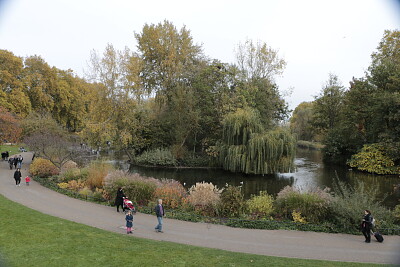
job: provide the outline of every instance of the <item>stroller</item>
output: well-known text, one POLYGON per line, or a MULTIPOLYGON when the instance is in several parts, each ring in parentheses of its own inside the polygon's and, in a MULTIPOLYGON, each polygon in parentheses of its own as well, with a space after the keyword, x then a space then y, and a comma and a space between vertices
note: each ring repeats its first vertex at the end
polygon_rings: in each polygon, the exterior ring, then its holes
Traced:
POLYGON ((131 202, 128 198, 124 197, 123 202, 123 211, 128 210, 130 210, 134 215, 136 212, 136 210, 132 202, 132 200, 131 202))

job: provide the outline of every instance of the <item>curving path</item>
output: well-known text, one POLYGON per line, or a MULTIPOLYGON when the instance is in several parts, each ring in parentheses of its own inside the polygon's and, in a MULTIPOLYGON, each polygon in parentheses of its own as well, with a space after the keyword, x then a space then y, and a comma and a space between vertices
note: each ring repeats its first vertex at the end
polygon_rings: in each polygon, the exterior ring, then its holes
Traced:
MULTIPOLYGON (((363 243, 364 237, 351 235, 279 230, 262 230, 233 228, 225 226, 202 223, 193 223, 165 218, 164 223, 164 234, 157 233, 153 230, 157 222, 155 216, 138 213, 134 219, 135 230, 133 236, 155 240, 166 241, 205 247, 221 249, 231 251, 263 255, 295 258, 374 263, 400 264, 400 236, 385 236, 385 240, 382 244, 373 241, 369 244, 363 243)), ((71 198, 48 189, 33 181, 28 188, 22 179, 21 187, 16 187, 13 177, 14 170, 10 171, 7 162, 0 162, 0 194, 11 200, 43 213, 106 230, 119 233, 125 233, 124 226, 125 222, 123 213, 116 213, 115 208, 100 205, 71 198)), ((24 158, 22 169, 23 179, 27 174, 32 153, 26 152, 22 154, 24 158)))

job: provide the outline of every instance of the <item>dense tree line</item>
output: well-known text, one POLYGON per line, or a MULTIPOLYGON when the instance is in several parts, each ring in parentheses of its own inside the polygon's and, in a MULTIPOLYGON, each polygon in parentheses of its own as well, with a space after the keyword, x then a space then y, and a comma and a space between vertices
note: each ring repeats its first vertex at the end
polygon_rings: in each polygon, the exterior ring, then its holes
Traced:
MULTIPOLYGON (((320 138, 326 146, 324 150, 325 160, 336 162, 344 162, 351 159, 353 155, 358 155, 350 161, 351 165, 362 167, 359 163, 362 158, 367 162, 378 161, 387 161, 385 167, 388 173, 400 173, 400 120, 400 31, 396 30, 391 31, 387 30, 377 48, 371 55, 371 63, 363 78, 353 78, 348 89, 341 85, 336 76, 331 74, 328 81, 319 94, 312 103, 303 103, 297 107, 291 119, 291 127, 300 137, 310 141, 320 138)), ((373 167, 369 171, 379 173, 379 171, 372 171, 373 167)))
MULTIPOLYGON (((227 117, 246 111, 254 115, 261 130, 253 134, 263 135, 275 130, 283 119, 287 118, 288 109, 274 81, 275 76, 281 74, 285 66, 285 61, 279 57, 277 52, 262 42, 245 41, 237 47, 235 64, 228 64, 207 57, 203 52, 201 46, 194 43, 190 31, 184 27, 177 29, 169 20, 161 23, 144 25, 141 32, 134 34, 137 45, 135 51, 128 48, 121 50, 115 49, 112 44, 107 45, 103 53, 92 51, 85 79, 79 77, 71 71, 64 71, 48 65, 42 58, 35 56, 24 58, 17 57, 10 52, 2 50, 0 54, 0 105, 21 118, 35 118, 31 113, 48 114, 59 124, 69 131, 76 133, 90 145, 96 148, 110 146, 115 149, 126 151, 131 159, 145 151, 158 148, 168 148, 177 160, 190 157, 205 156, 213 157, 218 161, 218 154, 226 145, 223 140, 223 128, 226 127, 227 117)), ((255 173, 260 169, 262 173, 280 168, 256 167, 247 172, 255 173)), ((279 161, 282 152, 274 156, 274 164, 279 161)), ((291 159, 293 154, 286 154, 290 149, 285 152, 285 158, 291 159)), ((281 141, 275 140, 272 149, 279 145, 281 141)), ((258 154, 263 159, 268 158, 264 155, 258 154)), ((244 157, 239 153, 236 157, 244 157)))
POLYGON ((95 85, 88 83, 83 79, 74 74, 71 70, 64 71, 50 66, 40 56, 30 56, 26 58, 15 56, 12 52, 0 49, 0 106, 17 115, 23 119, 32 112, 43 113, 49 113, 55 118, 60 125, 71 131, 78 131, 83 128, 86 114, 90 111, 91 91, 95 85))

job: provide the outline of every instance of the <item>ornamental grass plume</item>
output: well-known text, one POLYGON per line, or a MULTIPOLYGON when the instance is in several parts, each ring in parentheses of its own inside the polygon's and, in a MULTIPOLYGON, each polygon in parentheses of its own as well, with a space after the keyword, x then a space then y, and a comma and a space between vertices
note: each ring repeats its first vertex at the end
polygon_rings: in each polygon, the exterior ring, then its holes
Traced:
POLYGON ((88 171, 88 175, 86 180, 87 186, 91 188, 92 189, 99 188, 103 188, 104 182, 104 180, 107 175, 112 168, 113 167, 109 164, 104 162, 99 162, 95 161, 89 165, 87 169, 88 171))
POLYGON ((191 205, 194 206, 195 210, 206 212, 209 214, 216 212, 216 208, 220 201, 220 197, 222 190, 218 189, 216 186, 211 183, 201 182, 202 183, 197 183, 189 189, 189 195, 188 199, 191 205))

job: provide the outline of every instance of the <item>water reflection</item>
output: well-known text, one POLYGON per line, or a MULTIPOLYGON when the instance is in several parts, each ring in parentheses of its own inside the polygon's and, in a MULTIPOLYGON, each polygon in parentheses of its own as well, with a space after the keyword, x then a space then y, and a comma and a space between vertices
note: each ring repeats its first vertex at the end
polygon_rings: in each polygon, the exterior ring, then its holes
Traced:
POLYGON ((383 200, 385 205, 392 207, 400 203, 400 192, 394 190, 394 185, 400 184, 400 176, 380 176, 353 171, 343 166, 327 165, 323 163, 321 151, 298 149, 295 161, 296 168, 294 173, 282 173, 274 175, 247 175, 235 173, 218 169, 179 169, 157 168, 149 168, 129 165, 123 161, 116 160, 114 163, 122 169, 129 169, 133 173, 138 173, 144 176, 152 177, 161 179, 164 178, 178 180, 188 188, 198 182, 211 182, 219 187, 225 186, 226 184, 238 186, 242 186, 245 197, 248 198, 253 194, 258 194, 259 191, 266 191, 271 194, 276 194, 283 188, 288 185, 292 185, 303 190, 318 187, 323 188, 328 187, 332 188, 332 184, 336 177, 347 184, 353 185, 358 181, 362 181, 367 188, 378 188, 380 198, 387 197, 383 200))

